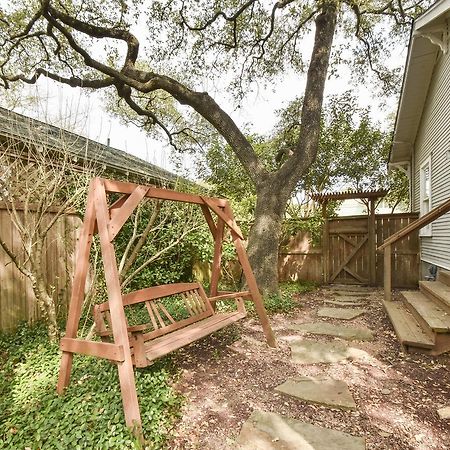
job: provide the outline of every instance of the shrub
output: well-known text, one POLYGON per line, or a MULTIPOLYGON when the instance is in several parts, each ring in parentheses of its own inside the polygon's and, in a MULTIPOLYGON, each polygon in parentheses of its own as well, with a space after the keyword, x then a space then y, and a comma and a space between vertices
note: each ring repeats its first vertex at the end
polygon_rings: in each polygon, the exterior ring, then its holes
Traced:
MULTIPOLYGON (((64 396, 58 396, 55 390, 59 368, 60 354, 57 345, 49 343, 44 326, 31 328, 24 326, 14 335, 0 336, 0 448, 61 449, 133 449, 141 447, 125 425, 117 371, 115 365, 105 360, 83 356, 75 356, 72 373, 72 381, 64 396)), ((179 415, 182 401, 169 384, 175 374, 167 359, 150 367, 136 372, 136 382, 146 443, 143 447, 151 449, 162 448, 175 420, 179 415)))
MULTIPOLYGON (((295 297, 296 295, 312 291, 316 287, 314 283, 307 281, 300 281, 296 283, 280 283, 280 293, 271 295, 265 296, 264 303, 266 310, 269 314, 284 313, 289 313, 301 307, 301 303, 295 297)), ((246 302, 246 307, 250 314, 255 314, 255 310, 253 302, 246 302)))

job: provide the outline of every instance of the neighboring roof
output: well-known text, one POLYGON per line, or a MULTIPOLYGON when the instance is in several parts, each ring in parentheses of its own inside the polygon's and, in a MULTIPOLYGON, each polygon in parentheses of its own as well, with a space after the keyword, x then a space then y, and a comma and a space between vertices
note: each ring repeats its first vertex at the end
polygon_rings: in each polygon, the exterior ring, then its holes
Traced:
POLYGON ((333 200, 361 199, 366 199, 379 198, 383 197, 387 194, 388 190, 366 191, 346 191, 331 193, 316 193, 311 195, 311 198, 321 203, 333 200))
POLYGON ((25 116, 0 107, 0 135, 26 142, 51 148, 59 151, 63 142, 64 150, 83 160, 91 161, 106 168, 137 176, 150 182, 172 184, 180 177, 168 171, 118 149, 113 148, 87 138, 54 126, 25 116))
POLYGON ((441 0, 436 3, 416 20, 412 30, 404 76, 402 90, 398 109, 393 141, 389 161, 391 163, 402 163, 410 160, 414 144, 421 119, 438 54, 441 49, 442 40, 445 35, 445 23, 450 14, 450 0, 441 0))

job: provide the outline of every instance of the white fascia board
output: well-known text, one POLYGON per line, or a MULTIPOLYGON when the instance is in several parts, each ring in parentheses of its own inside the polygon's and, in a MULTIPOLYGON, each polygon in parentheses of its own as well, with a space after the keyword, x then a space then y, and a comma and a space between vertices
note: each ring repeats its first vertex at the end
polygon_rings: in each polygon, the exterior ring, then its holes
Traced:
POLYGON ((427 95, 437 54, 440 49, 436 43, 432 43, 429 36, 425 35, 426 32, 434 31, 433 27, 444 23, 450 12, 450 0, 442 0, 434 5, 417 19, 414 24, 411 35, 404 75, 404 79, 398 109, 391 151, 389 158, 390 164, 410 159, 427 95))
POLYGON ((442 0, 437 2, 424 13, 415 20, 414 31, 417 31, 433 22, 442 16, 445 16, 450 8, 450 0, 442 0))

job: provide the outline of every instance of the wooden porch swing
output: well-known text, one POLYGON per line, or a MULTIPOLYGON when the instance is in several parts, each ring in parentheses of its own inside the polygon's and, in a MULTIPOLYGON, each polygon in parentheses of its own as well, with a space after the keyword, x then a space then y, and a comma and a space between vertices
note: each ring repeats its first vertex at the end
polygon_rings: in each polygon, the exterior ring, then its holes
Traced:
POLYGON ((234 219, 232 211, 227 200, 184 193, 155 187, 96 178, 91 183, 88 196, 86 213, 78 244, 74 279, 65 336, 60 343, 62 354, 57 390, 60 395, 69 384, 74 352, 109 359, 117 364, 126 425, 141 433, 141 419, 136 390, 133 366, 146 367, 156 359, 193 342, 246 316, 244 298, 253 301, 269 346, 276 347, 276 342, 243 243, 243 236, 234 219), (113 240, 138 205, 145 197, 200 205, 214 240, 214 254, 209 298, 200 283, 182 283, 149 287, 122 295, 113 240), (94 307, 94 319, 97 333, 102 342, 78 339, 77 334, 84 297, 92 239, 95 232, 99 235, 107 288, 108 300, 94 307), (248 287, 247 291, 233 293, 217 291, 225 226, 229 228, 248 287), (147 310, 150 322, 128 326, 125 310, 133 305, 141 305, 147 310), (167 306, 177 295, 187 309, 187 315, 180 319, 171 314, 167 306), (216 312, 216 301, 236 301, 236 312, 216 312), (122 194, 118 200, 108 207, 107 194, 122 194), (218 217, 214 222, 211 211, 218 217))

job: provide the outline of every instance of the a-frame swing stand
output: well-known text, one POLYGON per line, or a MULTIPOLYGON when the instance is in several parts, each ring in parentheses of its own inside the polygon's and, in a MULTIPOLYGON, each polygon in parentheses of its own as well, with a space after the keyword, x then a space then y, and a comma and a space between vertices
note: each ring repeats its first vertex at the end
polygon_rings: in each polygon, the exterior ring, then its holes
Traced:
POLYGON ((86 213, 78 243, 74 279, 65 336, 61 341, 62 356, 57 391, 61 394, 70 382, 73 353, 79 353, 104 358, 117 363, 126 424, 140 434, 141 418, 136 390, 133 365, 141 367, 151 364, 152 360, 170 352, 245 316, 244 297, 253 301, 269 346, 275 347, 276 343, 243 243, 243 236, 235 221, 229 204, 226 200, 184 193, 155 187, 95 178, 91 183, 88 196, 86 213), (196 204, 200 206, 214 239, 214 254, 212 268, 210 296, 208 298, 199 283, 181 283, 171 286, 157 286, 122 295, 113 240, 138 205, 145 197, 196 204), (93 308, 98 332, 103 342, 76 339, 84 297, 89 265, 89 257, 92 240, 95 233, 99 234, 108 298, 107 302, 93 308), (225 226, 229 228, 248 287, 248 291, 237 293, 218 293, 218 285, 225 226), (183 296, 191 317, 177 322, 158 300, 176 293, 183 296), (152 323, 132 327, 128 326, 124 307, 141 302, 146 304, 152 323), (238 309, 237 313, 221 315, 215 312, 215 302, 226 298, 236 300, 238 309), (122 194, 119 200, 108 206, 107 194, 122 194), (215 222, 211 212, 218 216, 215 222), (106 314, 107 322, 102 319, 106 314))

